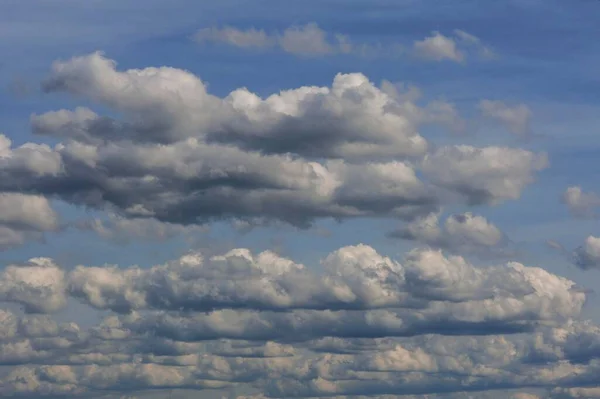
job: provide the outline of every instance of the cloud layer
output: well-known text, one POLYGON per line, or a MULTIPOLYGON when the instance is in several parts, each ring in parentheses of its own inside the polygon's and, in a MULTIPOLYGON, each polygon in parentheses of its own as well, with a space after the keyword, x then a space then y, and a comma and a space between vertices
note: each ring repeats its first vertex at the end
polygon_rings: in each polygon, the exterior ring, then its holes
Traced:
POLYGON ((330 87, 305 86, 262 98, 242 87, 221 98, 209 93, 203 80, 187 71, 165 67, 118 71, 115 62, 98 53, 56 62, 43 86, 47 92, 64 92, 115 110, 123 119, 102 116, 87 108, 53 111, 31 117, 33 133, 65 140, 53 147, 31 143, 15 147, 3 136, 0 191, 58 198, 68 203, 108 211, 127 218, 153 218, 162 222, 181 225, 203 224, 213 220, 248 220, 259 218, 305 227, 318 218, 390 217, 411 220, 436 211, 444 203, 493 204, 516 199, 539 171, 547 166, 546 156, 518 148, 453 145, 433 149, 417 129, 426 123, 446 123, 455 121, 453 108, 438 102, 422 108, 392 90, 375 87, 362 73, 337 74, 330 87))
MULTIPOLYGON (((221 389, 235 397, 238 389, 257 390, 268 398, 440 394, 496 389, 551 389, 560 384, 587 384, 599 367, 600 327, 576 321, 586 296, 570 281, 537 268, 515 263, 479 268, 456 256, 446 256, 438 250, 424 249, 408 252, 401 263, 378 254, 372 247, 361 245, 341 248, 322 259, 325 275, 314 274, 313 269, 266 251, 257 255, 243 248, 205 259, 200 253, 191 253, 171 262, 148 269, 80 266, 67 273, 49 259, 32 259, 27 264, 7 266, 0 280, 1 300, 22 304, 32 314, 20 316, 7 310, 0 311, 0 364, 13 366, 0 385, 2 396, 57 396, 74 397, 112 391, 122 394, 144 390, 181 389, 204 390, 221 389), (59 323, 43 313, 59 311, 71 299, 91 307, 116 312, 94 327, 82 328, 73 323, 59 323)), ((556 397, 583 392, 570 388, 555 391, 556 397)))

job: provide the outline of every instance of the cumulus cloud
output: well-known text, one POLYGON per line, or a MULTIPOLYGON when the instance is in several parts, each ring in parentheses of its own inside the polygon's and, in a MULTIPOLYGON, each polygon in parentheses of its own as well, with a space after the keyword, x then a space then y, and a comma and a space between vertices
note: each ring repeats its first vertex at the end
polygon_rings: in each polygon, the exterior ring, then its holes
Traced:
POLYGON ((423 161, 422 169, 427 176, 441 186, 452 190, 462 195, 470 204, 495 203, 509 199, 517 199, 526 185, 532 183, 535 171, 544 170, 548 165, 548 160, 546 154, 537 154, 522 149, 503 147, 493 147, 477 148, 465 145, 442 147, 430 154, 426 155, 423 161))
MULTIPOLYGON (((18 193, 4 193, 0 192, 0 250, 8 249, 22 244, 29 239, 37 239, 41 238, 44 232, 49 232, 59 230, 59 225, 58 216, 51 206, 49 202, 45 197, 34 195, 26 195, 18 193)), ((0 141, 5 137, 0 134, 0 141)))
MULTIPOLYGON (((513 263, 480 269, 457 256, 447 258, 439 251, 425 249, 409 252, 401 263, 381 255, 368 246, 344 247, 326 256, 322 262, 328 275, 322 276, 300 264, 268 252, 255 255, 243 248, 205 259, 198 252, 150 269, 81 266, 60 276, 64 283, 54 289, 84 301, 87 305, 119 312, 134 307, 139 310, 120 316, 109 315, 100 323, 84 329, 73 323, 58 323, 46 315, 22 315, 0 310, 0 364, 11 364, 11 370, 0 377, 0 393, 4 396, 37 397, 41 396, 82 397, 110 392, 119 395, 174 389, 198 391, 219 390, 226 396, 236 397, 233 388, 258 389, 264 398, 409 395, 435 395, 460 398, 467 392, 508 389, 552 388, 559 384, 573 384, 597 372, 600 353, 600 327, 570 319, 579 314, 586 295, 571 282, 540 269, 513 263), (207 303, 223 309, 213 311, 194 304, 207 303)), ((20 297, 6 299, 23 303, 51 302, 49 292, 25 279, 40 273, 22 273, 19 279, 12 274, 0 276, 2 288, 18 281, 37 287, 20 297)), ((54 268, 48 260, 31 260, 28 267, 54 268)))
POLYGON ((468 56, 475 55, 481 58, 489 59, 494 57, 494 53, 488 46, 484 45, 480 38, 459 29, 453 31, 454 36, 447 36, 437 31, 432 32, 431 35, 421 40, 418 40, 413 43, 413 51, 416 56, 425 60, 434 61, 443 61, 447 60, 459 63, 463 63, 467 60, 468 56))
POLYGON ((55 311, 63 307, 66 303, 65 286, 65 276, 64 271, 49 258, 34 258, 24 265, 8 265, 4 267, 0 276, 0 301, 5 301, 14 302, 23 305, 27 312, 42 313, 55 311))
MULTIPOLYGON (((412 335, 420 328, 451 333, 462 325, 475 331, 478 327, 484 330, 489 323, 506 323, 508 329, 525 330, 537 322, 557 320, 579 311, 585 297, 572 282, 547 273, 542 269, 530 268, 515 262, 480 270, 459 256, 445 257, 440 250, 422 250, 409 252, 403 264, 381 255, 368 245, 340 248, 322 260, 325 276, 311 272, 302 265, 268 251, 255 255, 246 249, 238 249, 206 259, 199 253, 190 253, 177 260, 147 269, 109 266, 96 267, 78 266, 66 274, 48 259, 33 259, 30 266, 8 266, 3 279, 4 300, 24 304, 36 311, 53 311, 64 305, 66 296, 71 296, 94 308, 122 313, 146 310, 159 311, 153 314, 164 322, 187 319, 165 315, 166 319, 160 319, 162 311, 223 312, 197 316, 189 326, 209 338, 223 329, 232 333, 222 338, 241 339, 243 334, 250 333, 253 339, 267 338, 274 334, 283 338, 287 331, 299 338, 318 328, 345 334, 387 334, 412 335), (296 324, 294 318, 304 319, 306 323, 296 324), (226 321, 235 316, 235 326, 226 321), (491 300, 498 308, 488 308, 491 300), (245 311, 265 311, 264 315, 245 311), (42 298, 37 303, 34 294, 42 298), (446 326, 438 324, 444 319, 446 326)), ((184 327, 173 328, 176 334, 186 334, 184 327)))
POLYGON ((567 188, 562 197, 562 202, 567 205, 570 212, 573 216, 582 218, 593 217, 595 216, 595 208, 600 207, 600 196, 594 193, 588 192, 584 192, 580 186, 572 186, 567 188))
POLYGON ((583 245, 575 250, 573 254, 574 260, 575 265, 580 268, 585 270, 594 269, 600 268, 600 238, 593 236, 588 236, 585 241, 583 245))
POLYGON ((455 40, 449 37, 445 36, 438 32, 433 32, 432 35, 422 40, 416 41, 414 44, 414 49, 417 55, 425 59, 436 61, 449 60, 457 62, 463 62, 466 56, 458 48, 455 40))
MULTIPOLYGON (((488 391, 519 399, 532 395, 592 395, 600 365, 600 333, 597 326, 578 320, 587 294, 572 281, 539 268, 512 261, 480 267, 454 252, 500 247, 506 241, 502 232, 486 218, 467 212, 439 219, 442 205, 493 204, 516 199, 548 163, 546 156, 518 148, 457 145, 434 146, 419 134, 419 127, 430 122, 460 131, 461 119, 453 104, 441 101, 417 106, 418 93, 386 82, 378 88, 362 73, 340 74, 326 87, 305 86, 262 97, 241 87, 222 98, 209 93, 206 83, 188 71, 168 67, 118 70, 115 62, 98 53, 55 63, 42 88, 49 92, 66 92, 89 106, 31 116, 33 133, 51 138, 55 145, 28 143, 14 146, 4 135, 0 140, 0 227, 39 234, 58 229, 58 219, 49 204, 48 197, 106 212, 77 226, 119 243, 134 238, 158 240, 199 231, 210 220, 229 220, 240 225, 286 223, 305 228, 316 219, 372 217, 404 219, 401 236, 428 245, 394 258, 365 245, 344 246, 324 256, 318 264, 304 264, 271 251, 256 252, 244 247, 210 255, 196 251, 150 267, 119 265, 80 265, 65 269, 49 257, 7 263, 0 274, 0 300, 14 311, 0 310, 0 390, 2 397, 129 397, 178 390, 238 397, 242 393, 259 398, 320 397, 494 398, 488 391), (70 305, 103 315, 102 321, 86 327, 58 321, 70 317, 70 305)), ((285 46, 296 54, 323 54, 356 48, 348 39, 321 35, 316 25, 280 34, 272 45, 264 32, 206 31, 204 40, 218 40, 245 47, 285 46)), ((482 43, 464 32, 455 34, 456 49, 466 57, 482 43)), ((593 241, 580 258, 592 264, 593 241)))
POLYGON ((51 74, 44 84, 46 91, 65 91, 112 108, 125 117, 122 121, 100 116, 87 109, 61 110, 31 117, 34 132, 66 139, 54 147, 30 143, 14 148, 4 139, 0 189, 57 197, 69 203, 110 211, 126 217, 151 218, 171 224, 202 224, 215 219, 281 221, 305 228, 316 218, 393 217, 411 220, 437 210, 441 202, 467 199, 469 203, 494 203, 518 198, 535 173, 546 166, 546 156, 520 149, 492 147, 449 146, 428 154, 428 143, 418 132, 419 123, 454 123, 453 110, 439 104, 423 109, 408 101, 403 101, 375 86, 363 74, 338 74, 330 87, 303 87, 282 92, 263 99, 245 89, 237 89, 223 99, 209 94, 203 81, 188 72, 167 67, 117 71, 115 62, 97 53, 55 63, 51 74), (431 181, 422 181, 417 176, 421 173, 431 181))
POLYGON ((512 106, 506 104, 500 101, 488 100, 483 100, 479 103, 478 107, 483 117, 498 122, 515 135, 525 135, 531 133, 531 121, 532 113, 528 106, 524 104, 520 104, 512 106))
POLYGON ((507 243, 506 237, 496 226, 483 217, 467 212, 466 213, 450 215, 441 227, 439 223, 439 215, 434 213, 415 220, 404 227, 391 233, 390 236, 404 239, 417 241, 435 247, 443 248, 453 252, 470 252, 497 248, 507 243))

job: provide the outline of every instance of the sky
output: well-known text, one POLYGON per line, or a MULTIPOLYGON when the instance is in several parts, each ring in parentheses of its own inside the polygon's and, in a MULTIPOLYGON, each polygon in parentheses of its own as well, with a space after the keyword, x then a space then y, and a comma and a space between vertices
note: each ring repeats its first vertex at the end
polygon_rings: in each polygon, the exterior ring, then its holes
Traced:
POLYGON ((288 398, 525 399, 600 398, 600 226, 600 190, 596 170, 600 147, 600 77, 600 2, 589 0, 502 0, 486 3, 474 0, 309 0, 293 3, 277 1, 1 0, 0 5, 0 396, 26 398, 168 398, 249 399, 288 398))

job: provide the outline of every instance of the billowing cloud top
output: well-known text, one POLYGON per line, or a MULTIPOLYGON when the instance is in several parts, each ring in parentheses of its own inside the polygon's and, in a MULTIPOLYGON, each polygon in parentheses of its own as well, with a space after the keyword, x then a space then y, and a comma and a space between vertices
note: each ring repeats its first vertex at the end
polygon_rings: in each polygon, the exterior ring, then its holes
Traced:
POLYGON ((509 147, 446 146, 431 152, 427 142, 417 131, 421 124, 439 120, 446 123, 439 112, 455 112, 451 107, 435 106, 421 108, 409 100, 374 86, 362 73, 338 74, 330 87, 303 87, 262 98, 244 88, 236 90, 223 98, 209 94, 204 82, 189 72, 167 67, 118 71, 115 62, 98 53, 55 63, 44 85, 45 91, 64 91, 114 109, 123 119, 101 116, 89 109, 61 110, 31 116, 34 133, 66 139, 54 147, 29 143, 15 148, 4 137, 1 190, 56 197, 70 203, 108 210, 130 217, 152 217, 164 222, 183 224, 201 224, 214 219, 264 218, 304 226, 317 218, 330 217, 338 219, 366 216, 412 219, 437 210, 440 204, 448 202, 495 203, 519 197, 525 186, 533 181, 535 172, 547 166, 545 155, 509 147))
POLYGON ((176 388, 200 390, 217 388, 226 389, 250 383, 269 397, 326 397, 334 395, 448 393, 482 389, 492 377, 499 387, 517 389, 548 386, 578 369, 583 356, 595 365, 600 341, 599 327, 573 322, 585 300, 585 294, 570 281, 540 269, 516 263, 480 268, 457 256, 446 257, 440 250, 425 249, 408 252, 402 263, 381 255, 369 246, 361 245, 337 249, 322 260, 325 275, 269 251, 256 254, 245 248, 206 258, 197 251, 151 269, 79 266, 67 273, 49 259, 33 259, 24 265, 8 266, 0 278, 0 299, 25 305, 31 313, 55 312, 71 298, 93 308, 112 311, 101 324, 84 329, 73 323, 57 323, 44 314, 22 316, 0 310, 0 363, 18 365, 3 377, 0 391, 4 396, 41 394, 74 397, 113 390, 121 392, 176 388))

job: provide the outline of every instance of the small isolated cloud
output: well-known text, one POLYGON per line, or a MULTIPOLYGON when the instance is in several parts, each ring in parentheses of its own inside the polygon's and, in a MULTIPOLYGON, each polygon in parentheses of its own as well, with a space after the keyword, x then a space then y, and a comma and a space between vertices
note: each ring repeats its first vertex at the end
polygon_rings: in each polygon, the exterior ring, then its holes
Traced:
POLYGON ((433 32, 433 35, 414 43, 414 50, 418 56, 424 59, 436 61, 451 60, 457 62, 463 62, 465 58, 463 52, 459 50, 457 44, 454 39, 443 35, 438 32, 433 32))
POLYGON ((416 56, 422 59, 432 61, 443 61, 447 60, 459 63, 464 63, 474 52, 477 56, 489 59, 493 56, 493 52, 489 47, 485 46, 479 38, 462 30, 454 30, 454 36, 447 36, 437 31, 432 32, 431 36, 424 38, 413 43, 413 51, 416 56))
POLYGON ((496 226, 483 217, 468 212, 461 214, 455 214, 448 217, 443 226, 440 226, 438 214, 433 213, 425 217, 415 220, 402 229, 392 232, 391 236, 408 240, 412 240, 432 246, 442 248, 454 252, 469 252, 487 250, 506 244, 506 237, 496 226))
POLYGON ((588 192, 584 192, 580 186, 572 186, 567 188, 565 192, 562 196, 562 202, 567 205, 569 212, 574 216, 580 218, 589 218, 597 216, 596 210, 600 205, 600 196, 594 193, 588 192))
MULTIPOLYGON (((382 52, 383 48, 364 43, 354 43, 348 36, 340 34, 331 34, 323 30, 316 23, 312 22, 304 25, 297 25, 286 28, 283 32, 274 32, 268 33, 261 29, 250 28, 245 30, 235 28, 230 26, 202 28, 193 35, 193 39, 198 43, 221 43, 240 48, 257 49, 277 48, 287 53, 299 56, 320 56, 338 54, 373 55, 382 52)), ((394 46, 387 50, 387 53, 400 51, 400 46, 394 46)))
POLYGON ((523 188, 533 182, 535 172, 548 167, 548 160, 545 154, 535 154, 523 149, 504 147, 492 147, 480 148, 464 145, 442 147, 424 157, 421 168, 425 174, 438 185, 448 189, 463 196, 469 204, 497 203, 505 200, 518 198, 523 188))
POLYGON ((574 264, 578 267, 584 270, 596 269, 600 269, 600 238, 593 236, 588 236, 585 241, 583 245, 575 250, 573 254, 574 260, 574 264))
MULTIPOLYGON (((363 73, 336 74, 329 86, 303 86, 262 97, 242 87, 222 97, 209 93, 206 83, 188 71, 166 67, 118 71, 116 62, 96 53, 55 63, 43 86, 47 92, 64 92, 98 106, 110 108, 118 117, 101 115, 85 107, 48 112, 30 117, 35 134, 64 140, 53 146, 31 142, 16 146, 0 135, 0 190, 45 196, 97 210, 106 210, 128 219, 153 218, 170 226, 154 231, 166 237, 180 225, 202 225, 215 220, 279 222, 305 228, 320 218, 344 219, 370 217, 395 218, 409 221, 438 210, 444 203, 493 204, 516 199, 547 164, 547 156, 522 149, 505 147, 442 146, 432 150, 429 142, 418 131, 424 123, 458 126, 461 120, 452 104, 439 101, 422 107, 409 100, 416 95, 391 86, 379 89, 363 73)), ((130 224, 116 220, 113 226, 119 231, 140 232, 140 223, 152 224, 151 219, 130 224)), ((106 236, 113 234, 103 221, 95 229, 106 236)))
POLYGON ((528 106, 524 104, 521 104, 510 106, 501 101, 483 100, 479 103, 478 107, 483 117, 498 122, 512 133, 516 135, 525 135, 531 133, 531 123, 532 113, 528 106))

